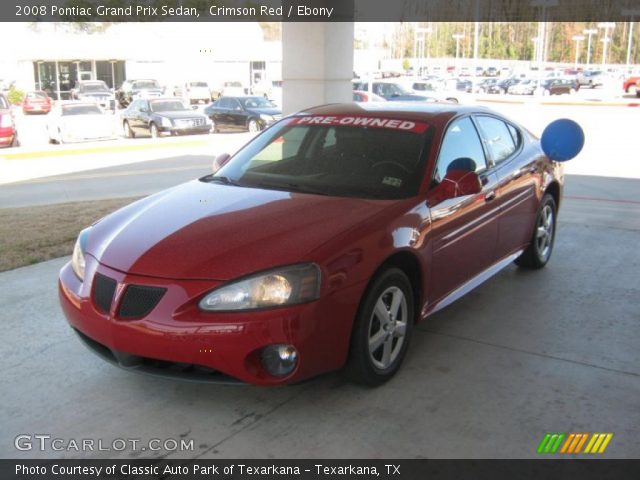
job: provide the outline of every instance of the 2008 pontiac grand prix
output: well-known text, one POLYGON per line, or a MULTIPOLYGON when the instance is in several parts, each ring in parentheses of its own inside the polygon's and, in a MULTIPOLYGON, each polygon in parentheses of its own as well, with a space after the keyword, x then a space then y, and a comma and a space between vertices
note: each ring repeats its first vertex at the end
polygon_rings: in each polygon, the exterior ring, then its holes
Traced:
POLYGON ((541 268, 550 260, 563 181, 562 166, 542 152, 540 141, 519 125, 486 109, 443 104, 409 105, 389 104, 339 104, 317 107, 283 119, 252 140, 234 156, 218 156, 212 174, 145 198, 109 215, 80 233, 70 262, 60 272, 59 287, 61 304, 70 324, 87 346, 117 365, 142 372, 213 382, 243 382, 266 385, 294 382, 340 368, 354 381, 375 386, 394 376, 407 352, 414 325, 454 301, 513 261, 522 267, 541 268))

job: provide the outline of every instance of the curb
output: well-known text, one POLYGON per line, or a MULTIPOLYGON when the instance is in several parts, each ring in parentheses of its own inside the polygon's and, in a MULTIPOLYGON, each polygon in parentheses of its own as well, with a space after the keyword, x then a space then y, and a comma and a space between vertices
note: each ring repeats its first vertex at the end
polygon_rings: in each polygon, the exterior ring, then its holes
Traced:
POLYGON ((151 150, 156 149, 202 146, 208 145, 208 141, 204 139, 192 140, 177 142, 166 142, 161 140, 156 143, 132 144, 123 144, 74 148, 27 151, 17 151, 8 153, 0 152, 0 158, 7 160, 31 159, 48 157, 67 156, 102 153, 151 150))

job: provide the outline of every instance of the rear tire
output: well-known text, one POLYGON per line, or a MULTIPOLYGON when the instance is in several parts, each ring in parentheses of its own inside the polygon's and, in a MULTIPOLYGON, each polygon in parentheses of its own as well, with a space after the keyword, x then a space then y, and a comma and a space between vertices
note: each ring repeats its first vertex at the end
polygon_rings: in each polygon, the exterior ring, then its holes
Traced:
POLYGON ((388 268, 377 275, 365 293, 357 314, 353 328, 349 356, 344 373, 351 381, 370 386, 379 386, 393 377, 400 367, 408 349, 415 317, 413 290, 410 281, 404 272, 397 268, 388 268))
POLYGON ((518 266, 531 269, 539 269, 544 267, 548 262, 552 254, 555 238, 556 227, 557 209, 556 203, 552 195, 547 193, 543 197, 535 219, 534 229, 530 243, 527 249, 514 261, 518 266))

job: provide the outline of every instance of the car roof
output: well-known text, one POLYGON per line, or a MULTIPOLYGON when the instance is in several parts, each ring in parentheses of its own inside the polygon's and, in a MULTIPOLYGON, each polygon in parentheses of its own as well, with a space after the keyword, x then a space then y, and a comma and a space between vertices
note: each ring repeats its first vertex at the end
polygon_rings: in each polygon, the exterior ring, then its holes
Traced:
POLYGON ((446 124, 453 117, 465 114, 476 113, 493 113, 489 108, 475 106, 467 106, 458 104, 439 102, 400 102, 391 101, 387 102, 341 103, 322 105, 306 109, 294 115, 321 115, 342 116, 347 115, 360 116, 364 114, 373 116, 386 117, 393 117, 399 119, 429 121, 435 125, 446 124))

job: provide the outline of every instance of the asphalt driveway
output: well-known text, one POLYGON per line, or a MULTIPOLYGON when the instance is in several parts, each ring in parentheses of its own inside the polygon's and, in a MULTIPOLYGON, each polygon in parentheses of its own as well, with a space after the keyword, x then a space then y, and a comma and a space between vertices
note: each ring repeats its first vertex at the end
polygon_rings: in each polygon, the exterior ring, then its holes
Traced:
POLYGON ((168 456, 186 458, 414 458, 533 458, 538 444, 546 432, 613 432, 614 436, 604 456, 611 458, 639 458, 640 429, 640 296, 638 243, 640 239, 640 181, 602 178, 571 177, 562 209, 555 252, 548 268, 538 272, 520 271, 513 265, 453 305, 417 327, 404 368, 390 383, 373 390, 348 384, 335 373, 299 385, 272 389, 192 384, 136 375, 104 363, 83 347, 66 324, 57 302, 56 277, 64 258, 0 274, 0 319, 4 340, 1 344, 3 407, 0 411, 0 458, 168 456), (65 440, 91 438, 110 444, 116 438, 193 440, 193 451, 96 451, 85 454, 72 451, 17 451, 14 446, 16 436, 46 434, 65 440), (579 182, 589 182, 590 197, 582 193, 579 182))

